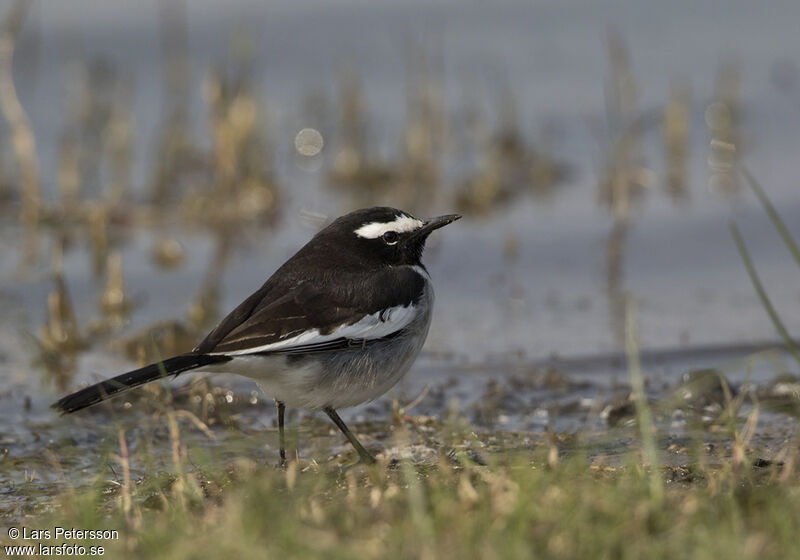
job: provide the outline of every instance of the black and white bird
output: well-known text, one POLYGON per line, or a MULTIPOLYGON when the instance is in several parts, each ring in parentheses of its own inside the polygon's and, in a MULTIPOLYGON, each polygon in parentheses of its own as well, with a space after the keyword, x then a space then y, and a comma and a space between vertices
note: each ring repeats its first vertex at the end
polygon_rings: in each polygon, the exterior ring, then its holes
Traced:
POLYGON ((362 461, 376 461, 341 420, 336 410, 374 400, 394 386, 410 368, 424 344, 430 326, 434 295, 430 277, 421 259, 428 234, 458 219, 460 215, 446 215, 423 221, 395 208, 375 207, 344 215, 319 232, 249 297, 220 322, 193 351, 170 358, 92 385, 60 399, 52 406, 64 413, 76 412, 122 392, 166 376, 192 371, 236 373, 255 380, 265 394, 275 399, 277 406, 281 464, 285 463, 284 414, 286 405, 326 413, 355 447, 362 461))

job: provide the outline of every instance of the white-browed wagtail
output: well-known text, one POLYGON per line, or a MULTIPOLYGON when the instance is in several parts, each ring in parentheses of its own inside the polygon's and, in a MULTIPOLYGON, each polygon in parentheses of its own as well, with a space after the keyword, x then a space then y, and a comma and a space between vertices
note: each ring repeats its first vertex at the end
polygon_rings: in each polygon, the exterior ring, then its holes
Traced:
POLYGON ((447 215, 423 221, 397 209, 376 206, 342 216, 323 229, 282 266, 263 285, 222 320, 193 351, 170 358, 92 385, 60 399, 53 407, 64 413, 75 412, 122 392, 169 375, 193 371, 236 373, 254 379, 266 395, 274 398, 277 404, 281 464, 285 463, 284 414, 286 405, 314 411, 323 410, 347 437, 365 463, 376 461, 339 417, 336 410, 374 400, 394 386, 409 369, 424 344, 429 328, 434 297, 430 276, 420 259, 429 233, 458 219, 460 215, 447 215))

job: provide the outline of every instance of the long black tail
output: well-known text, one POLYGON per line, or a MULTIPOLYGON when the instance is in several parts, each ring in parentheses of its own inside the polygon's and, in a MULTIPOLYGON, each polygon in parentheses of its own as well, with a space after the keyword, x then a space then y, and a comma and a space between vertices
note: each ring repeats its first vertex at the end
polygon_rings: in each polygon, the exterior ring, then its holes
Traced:
POLYGON ((64 397, 51 406, 63 414, 75 412, 105 400, 117 394, 169 375, 177 375, 183 372, 211 364, 229 361, 231 358, 227 356, 202 354, 186 354, 173 357, 120 375, 88 387, 64 397))

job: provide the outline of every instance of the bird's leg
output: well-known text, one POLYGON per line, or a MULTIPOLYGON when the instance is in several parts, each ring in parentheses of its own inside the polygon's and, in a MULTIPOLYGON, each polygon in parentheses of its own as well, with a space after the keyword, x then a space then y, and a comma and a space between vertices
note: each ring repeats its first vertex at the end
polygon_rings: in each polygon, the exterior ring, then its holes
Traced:
POLYGON ((349 429, 339 416, 334 409, 329 407, 324 409, 326 413, 347 438, 359 454, 361 460, 365 463, 371 464, 377 461, 374 456, 369 453, 360 443, 353 433, 349 429))
POLYGON ((276 404, 279 430, 279 444, 280 466, 285 468, 286 464, 285 441, 284 428, 285 405, 282 401, 276 400, 276 404))

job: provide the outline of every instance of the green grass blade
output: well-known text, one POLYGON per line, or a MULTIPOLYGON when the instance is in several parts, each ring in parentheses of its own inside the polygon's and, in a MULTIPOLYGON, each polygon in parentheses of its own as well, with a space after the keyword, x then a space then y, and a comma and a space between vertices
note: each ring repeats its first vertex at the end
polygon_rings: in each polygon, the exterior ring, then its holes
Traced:
POLYGON ((774 326, 784 341, 785 345, 796 361, 800 364, 800 351, 791 337, 768 296, 754 266, 739 230, 735 223, 731 222, 730 226, 735 243, 755 289, 774 326))
POLYGON ((761 186, 747 168, 743 166, 742 171, 751 188, 758 198, 777 231, 792 254, 795 261, 800 267, 800 249, 785 224, 782 220, 761 186))
POLYGON ((632 395, 634 400, 641 437, 645 460, 649 465, 649 484, 651 498, 659 505, 663 498, 663 487, 660 470, 660 465, 655 436, 653 432, 654 426, 651 411, 646 398, 643 375, 640 360, 635 306, 632 300, 627 300, 625 310, 626 352, 627 356, 629 373, 631 379, 632 395))

